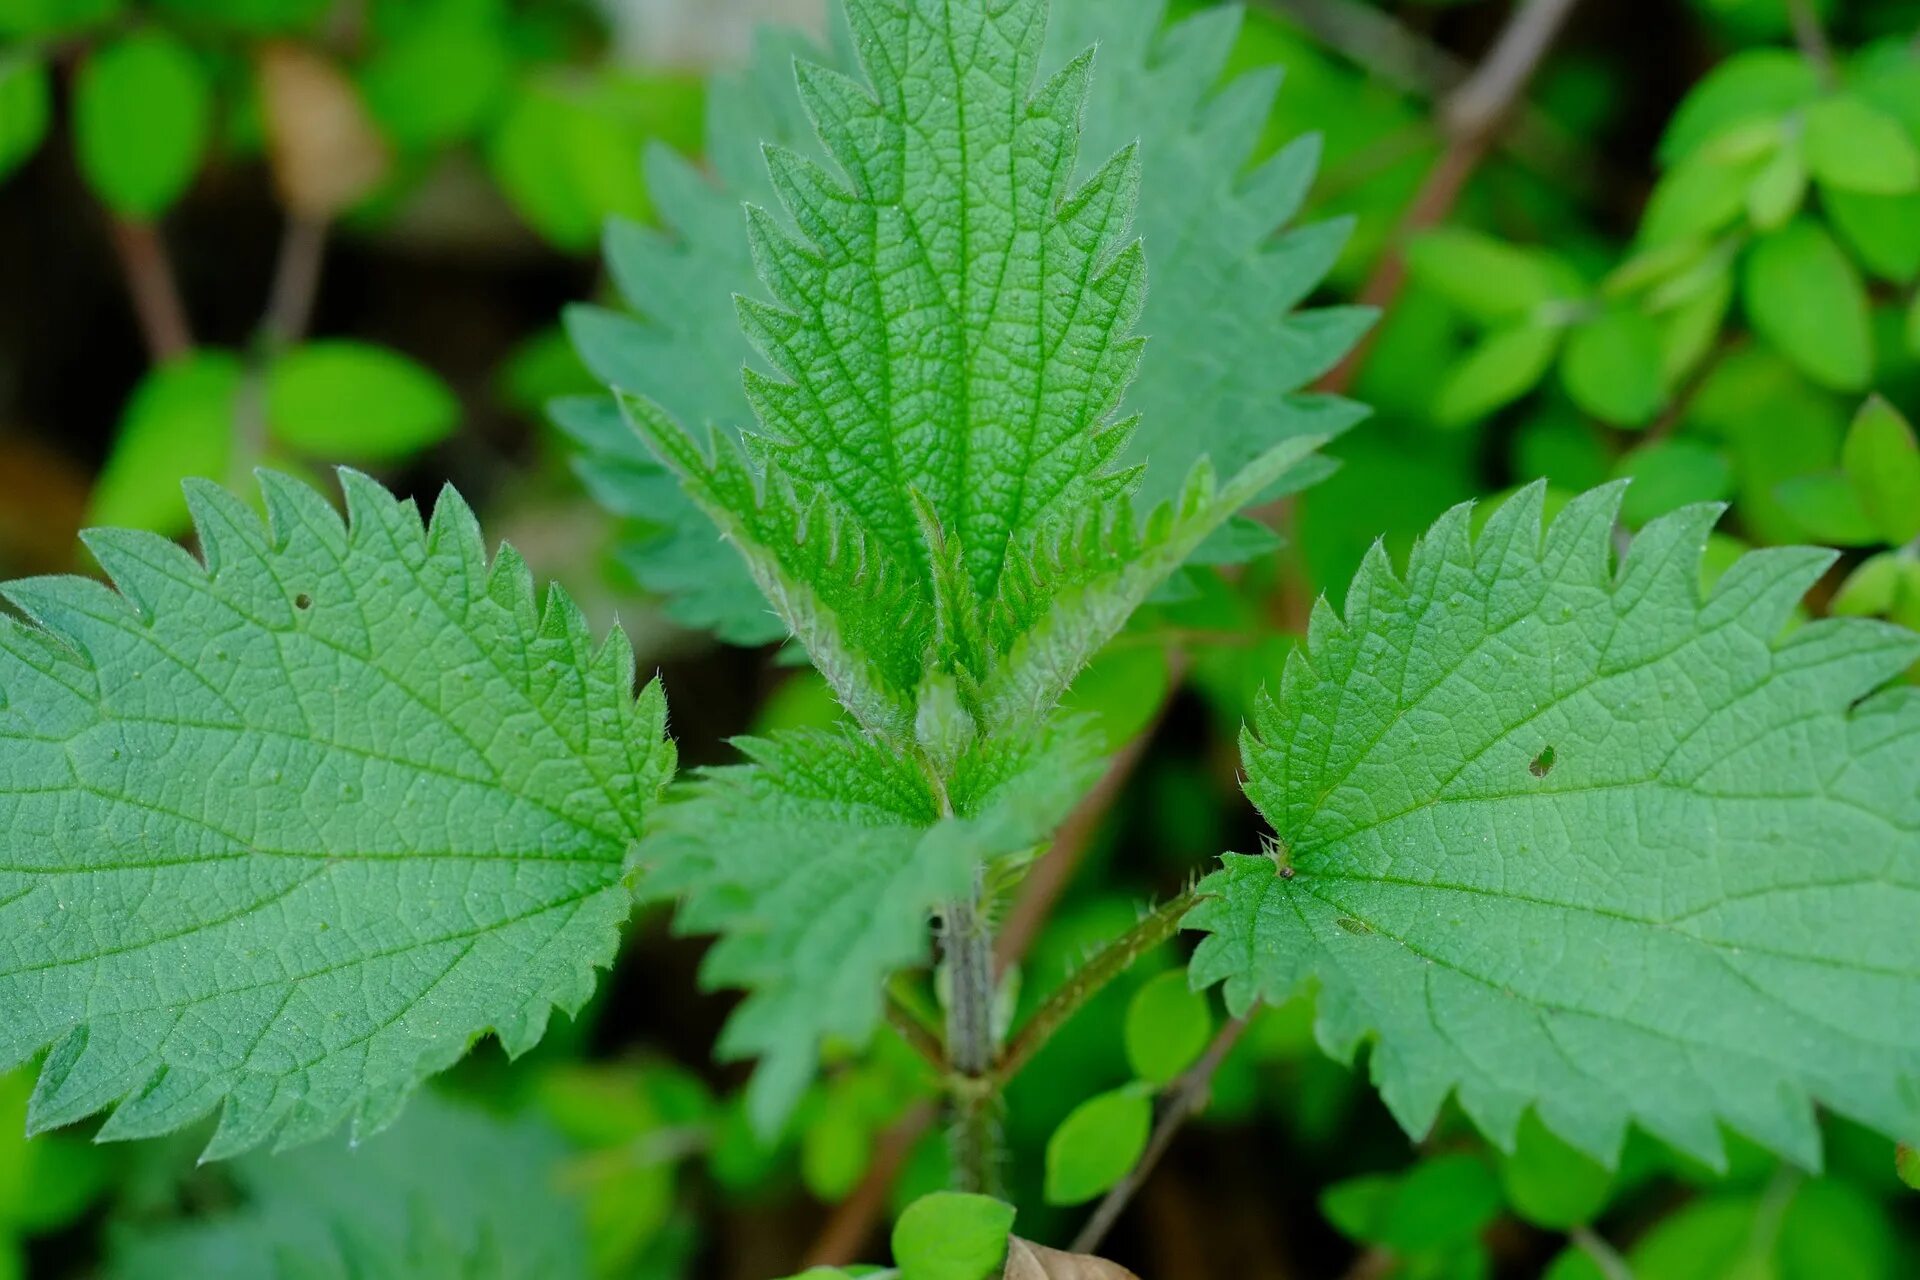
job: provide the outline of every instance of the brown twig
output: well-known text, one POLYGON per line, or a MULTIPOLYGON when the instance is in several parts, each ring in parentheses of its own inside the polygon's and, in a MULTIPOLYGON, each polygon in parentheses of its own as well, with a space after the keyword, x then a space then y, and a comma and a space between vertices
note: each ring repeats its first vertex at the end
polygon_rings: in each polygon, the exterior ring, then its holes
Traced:
POLYGON ((1142 1157, 1124 1179, 1107 1193, 1069 1247, 1075 1253, 1091 1253, 1101 1244, 1140 1187, 1145 1183, 1185 1122, 1204 1108, 1208 1100, 1212 1078, 1249 1025, 1246 1017, 1230 1019, 1218 1032, 1198 1062, 1170 1086, 1142 1157))
POLYGON ((109 223, 110 238, 118 257, 145 345, 154 364, 164 363, 188 351, 193 345, 193 337, 171 262, 157 229, 151 223, 112 217, 109 223))
MULTIPOLYGON (((1433 101, 1444 101, 1474 75, 1474 66, 1400 23, 1380 9, 1352 0, 1259 0, 1265 7, 1296 23, 1310 35, 1380 80, 1403 92, 1433 101)), ((1579 194, 1588 195, 1596 186, 1596 162, 1576 138, 1552 119, 1517 102, 1512 125, 1497 141, 1517 158, 1579 194)))
POLYGON ((885 1014, 888 1022, 902 1038, 940 1077, 948 1070, 943 1043, 917 1012, 904 1002, 890 989, 886 995, 885 1014))
POLYGON ((1823 85, 1833 88, 1837 80, 1835 59, 1832 48, 1818 15, 1808 0, 1788 0, 1787 7, 1796 44, 1818 74, 1823 85))
MULTIPOLYGON (((1413 237, 1448 217, 1466 184, 1491 149, 1578 0, 1527 0, 1515 11, 1478 68, 1443 101, 1439 115, 1447 143, 1400 222, 1394 239, 1361 291, 1360 303, 1388 310, 1406 284, 1406 246, 1413 237)), ((1370 353, 1379 330, 1376 326, 1320 384, 1321 389, 1337 393, 1349 390, 1370 353)))
POLYGON ((267 301, 256 329, 235 412, 232 480, 239 484, 265 459, 269 447, 266 399, 266 370, 276 356, 303 338, 310 323, 318 293, 328 231, 326 220, 295 212, 289 214, 282 233, 267 301))
POLYGON ((938 1113, 938 1106, 929 1100, 917 1103, 880 1137, 868 1170, 857 1187, 834 1210, 805 1255, 804 1266, 844 1266, 857 1262, 885 1208, 890 1189, 918 1141, 930 1129, 938 1113))

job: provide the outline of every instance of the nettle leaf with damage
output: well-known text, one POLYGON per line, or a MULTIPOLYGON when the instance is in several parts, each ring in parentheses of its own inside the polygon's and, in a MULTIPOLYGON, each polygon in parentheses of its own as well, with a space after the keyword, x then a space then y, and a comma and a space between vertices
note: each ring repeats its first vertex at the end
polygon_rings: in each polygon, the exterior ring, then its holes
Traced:
MULTIPOLYGON (((1078 187, 1131 145, 1142 177, 1133 229, 1155 266, 1136 331, 1151 339, 1119 413, 1139 422, 1120 447, 1117 466, 1147 463, 1139 494, 1150 502, 1176 498, 1194 462, 1206 455, 1221 474, 1236 475, 1273 445, 1296 437, 1338 434, 1359 419, 1357 405, 1302 390, 1350 349, 1369 320, 1364 308, 1299 309, 1345 243, 1344 220, 1280 231, 1299 211, 1318 161, 1318 139, 1305 138, 1253 163, 1280 76, 1273 67, 1219 85, 1241 21, 1235 6, 1211 9, 1167 27, 1163 3, 1055 0, 1036 66, 1067 67, 1097 43, 1096 71, 1084 94, 1084 131, 1069 188, 1078 187)), ((610 386, 639 389, 679 421, 732 436, 752 415, 738 370, 780 377, 782 370, 746 341, 734 321, 734 296, 764 292, 741 224, 740 201, 803 241, 812 234, 797 215, 789 218, 759 146, 764 139, 801 158, 832 164, 795 91, 794 59, 857 73, 856 45, 836 3, 833 47, 822 50, 795 35, 764 35, 749 71, 717 80, 710 101, 708 157, 718 185, 664 147, 647 156, 649 182, 668 232, 615 222, 607 237, 608 265, 635 315, 577 306, 568 327, 587 364, 610 386)), ((734 552, 714 539, 711 523, 624 424, 610 402, 578 397, 555 405, 556 420, 576 439, 580 474, 609 510, 635 523, 621 557, 679 620, 737 643, 762 643, 786 634, 734 552)), ((1242 520, 1239 538, 1209 543, 1194 559, 1219 561, 1273 545, 1264 529, 1242 520)), ((1329 465, 1318 460, 1295 469, 1264 497, 1316 480, 1329 465)))
POLYGON ((1371 1038, 1373 1076, 1408 1131, 1425 1132, 1449 1091, 1493 1139, 1509 1144, 1527 1108, 1576 1146, 1612 1161, 1630 1122, 1711 1163, 1722 1162, 1722 1123, 1810 1167, 1820 1159, 1815 1103, 1905 1140, 1920 1132, 1920 714, 1920 689, 1886 684, 1920 655, 1920 636, 1874 621, 1793 622, 1799 598, 1833 559, 1827 551, 1779 548, 1747 554, 1703 595, 1700 556, 1718 509, 1693 507, 1649 525, 1612 567, 1617 486, 1578 497, 1543 531, 1538 486, 1501 507, 1474 538, 1466 507, 1447 514, 1416 549, 1403 579, 1375 548, 1337 617, 1324 603, 1243 743, 1248 793, 1278 833, 1274 857, 1230 856, 1187 923, 1210 932, 1192 962, 1196 983, 1222 982, 1235 1010, 1318 984, 1321 1042, 1343 1057, 1371 1038))
POLYGON ((540 602, 523 561, 505 548, 489 563, 471 511, 448 490, 429 524, 366 477, 344 472, 347 523, 314 491, 276 474, 262 475, 268 522, 204 481, 189 487, 204 563, 154 535, 99 529, 86 541, 119 590, 77 577, 10 583, 5 595, 37 625, 0 617, 0 1066, 51 1046, 29 1112, 35 1129, 67 1123, 112 1106, 102 1138, 163 1134, 220 1108, 209 1156, 307 1141, 350 1119, 364 1132, 390 1121, 416 1083, 490 1032, 515 1054, 539 1040, 552 1008, 577 1009, 612 956, 632 899, 624 877, 646 813, 674 767, 657 684, 634 697, 634 659, 621 634, 596 645, 572 602, 556 591, 540 602))
POLYGON ((1134 423, 1118 413, 1143 348, 1134 330, 1145 296, 1145 255, 1129 231, 1138 181, 1138 149, 1125 147, 1076 184, 1077 138, 1094 57, 1090 49, 1038 84, 1047 14, 1045 0, 956 6, 859 0, 847 12, 867 82, 806 62, 796 63, 799 94, 831 163, 774 145, 766 149, 769 178, 791 227, 764 210, 749 209, 749 243, 772 301, 740 300, 740 325, 774 373, 747 370, 745 391, 762 429, 737 438, 715 431, 706 451, 658 404, 634 394, 622 401, 642 435, 744 556, 753 577, 861 724, 897 737, 916 724, 929 679, 951 683, 961 709, 983 732, 1038 722, 1095 649, 1237 508, 1307 470, 1318 437, 1297 435, 1259 453, 1221 487, 1203 457, 1169 499, 1142 520, 1131 505, 1140 472, 1120 460, 1134 423))

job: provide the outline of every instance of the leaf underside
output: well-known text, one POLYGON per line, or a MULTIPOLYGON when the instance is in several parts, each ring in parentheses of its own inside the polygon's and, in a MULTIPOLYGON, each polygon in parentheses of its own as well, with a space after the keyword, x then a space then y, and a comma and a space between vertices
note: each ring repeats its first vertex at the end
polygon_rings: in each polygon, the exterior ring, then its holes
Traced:
POLYGON ((1620 489, 1581 496, 1542 533, 1540 488, 1505 504, 1474 539, 1466 507, 1447 514, 1418 546, 1402 579, 1376 547, 1352 587, 1343 619, 1323 605, 1243 743, 1248 793, 1279 835, 1274 858, 1230 855, 1187 923, 1210 932, 1193 960, 1196 983, 1223 981, 1234 1009, 1318 983, 1321 1041, 1343 1058, 1370 1037, 1374 1079, 1409 1132, 1425 1132, 1449 1091, 1487 1133, 1507 1144, 1527 1107, 1576 1146, 1611 1160, 1630 1122, 1711 1163, 1721 1161, 1723 1123, 1810 1167, 1820 1160, 1814 1106, 1820 1103, 1904 1140, 1920 1134, 1920 713, 1920 689, 1881 686, 1920 655, 1920 637, 1878 622, 1818 621, 1787 630, 1801 595, 1832 560, 1826 551, 1776 548, 1745 556, 1702 598, 1699 561, 1717 509, 1691 508, 1646 527, 1615 571, 1611 545, 1620 489))
MULTIPOLYGON (((1121 467, 1148 462, 1141 493, 1150 503, 1173 497, 1196 459, 1207 455, 1223 475, 1234 475, 1273 445, 1291 438, 1336 434, 1358 419, 1355 405, 1300 390, 1349 350, 1368 320, 1361 309, 1296 311, 1344 244, 1345 224, 1316 225, 1273 236, 1300 208, 1317 159, 1317 143, 1308 138, 1249 168, 1279 77, 1272 69, 1242 76, 1215 92, 1240 22, 1235 9, 1210 10, 1164 31, 1162 3, 1116 6, 1097 0, 1056 0, 1042 52, 1020 71, 1066 66, 1098 43, 1074 187, 1135 140, 1144 179, 1134 229, 1156 264, 1139 329, 1151 341, 1119 415, 1142 420, 1114 461, 1121 467)), ((744 363, 755 377, 780 372, 738 333, 731 297, 763 294, 739 215, 740 200, 773 211, 759 220, 811 235, 807 218, 789 220, 758 144, 762 139, 811 162, 829 158, 794 92, 794 60, 851 70, 858 65, 845 21, 835 21, 835 46, 824 52, 793 35, 765 35, 749 72, 716 82, 708 146, 718 186, 664 148, 648 156, 649 179, 670 234, 616 224, 608 238, 608 261, 636 318, 578 307, 569 320, 577 346, 598 375, 614 386, 644 390, 673 420, 727 430, 749 420, 750 403, 736 374, 744 363)), ((667 596, 675 617, 738 643, 760 643, 787 634, 737 555, 715 541, 711 524, 603 403, 579 399, 556 405, 556 417, 580 445, 579 469, 592 491, 616 514, 640 522, 621 554, 644 584, 667 596)), ((959 51, 974 77, 1004 52, 970 45, 959 51)), ((976 534, 961 540, 976 567, 998 554, 976 534)), ((885 498, 896 531, 911 532, 896 491, 885 498)), ((1009 32, 1036 8, 1023 4, 1000 23, 1009 32)))
POLYGON ((611 957, 631 900, 622 878, 644 814, 673 768, 658 686, 633 697, 633 656, 619 634, 596 647, 574 605, 557 591, 540 603, 524 563, 506 548, 489 564, 471 511, 449 490, 429 524, 366 477, 343 471, 349 523, 305 485, 263 473, 268 522, 203 481, 189 488, 204 563, 153 535, 99 529, 85 537, 120 592, 80 577, 22 580, 4 592, 37 626, 0 618, 0 1064, 13 1064, 52 1044, 29 1112, 36 1129, 74 1121, 117 1103, 100 1136, 125 1139, 171 1131, 221 1106, 210 1157, 313 1139, 350 1117, 361 1132, 388 1122, 414 1085, 491 1031, 515 1054, 539 1040, 552 1007, 576 1010, 611 957))
POLYGON ((559 1192, 556 1167, 567 1151, 554 1133, 527 1120, 497 1120, 424 1093, 391 1130, 366 1144, 322 1143, 286 1155, 253 1155, 234 1164, 245 1207, 187 1223, 129 1228, 116 1236, 109 1274, 116 1280, 239 1280, 270 1276, 315 1280, 470 1280, 515 1277, 575 1277, 589 1274, 585 1229, 574 1204, 559 1192))

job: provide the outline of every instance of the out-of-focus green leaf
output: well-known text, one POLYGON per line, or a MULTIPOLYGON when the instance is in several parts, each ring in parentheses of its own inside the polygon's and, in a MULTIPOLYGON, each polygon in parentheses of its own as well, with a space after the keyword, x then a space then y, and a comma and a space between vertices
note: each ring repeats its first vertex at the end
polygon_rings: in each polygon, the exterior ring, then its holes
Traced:
POLYGON ((1152 1098, 1148 1089, 1136 1083, 1097 1095, 1076 1106, 1049 1138, 1045 1159, 1045 1198, 1049 1204, 1070 1205, 1090 1200, 1112 1188, 1132 1169, 1145 1149, 1152 1122, 1152 1098))
POLYGON ((1778 1274, 1781 1280, 1894 1280, 1898 1256, 1893 1231, 1882 1208, 1856 1188, 1832 1178, 1809 1181, 1799 1188, 1785 1210, 1779 1229, 1778 1274))
POLYGON ((1592 1221, 1606 1203, 1614 1181, 1611 1172, 1590 1157, 1560 1140, 1529 1112, 1517 1132, 1513 1151, 1499 1159, 1499 1177, 1508 1202, 1522 1219, 1541 1227, 1560 1231, 1592 1221))
POLYGON ((1622 503, 1621 517, 1630 527, 1639 527, 1658 517, 1695 502, 1715 501, 1728 497, 1733 487, 1732 470, 1722 451, 1705 442, 1689 436, 1679 436, 1639 448, 1620 458, 1613 474, 1633 480, 1622 503))
POLYGON ((45 134, 51 113, 51 80, 45 64, 22 50, 0 53, 0 179, 4 178, 35 152, 45 134))
POLYGON ((182 193, 197 171, 208 139, 212 100, 206 76, 191 50, 176 38, 155 29, 124 36, 95 50, 82 65, 75 87, 74 126, 80 168, 93 190, 116 213, 132 219, 150 219, 165 211, 182 193))
POLYGON ((1546 479, 1555 489, 1576 492, 1599 485, 1611 476, 1612 464, 1598 428, 1577 414, 1563 410, 1550 411, 1527 422, 1516 435, 1514 443, 1514 473, 1517 480, 1546 479))
POLYGON ((1788 512, 1819 541, 1834 546, 1866 546, 1881 541, 1856 491, 1844 473, 1836 471, 1790 477, 1778 486, 1778 498, 1788 512))
POLYGON ((1773 231, 1786 224, 1799 210, 1804 201, 1809 176, 1807 163, 1801 147, 1784 144, 1757 174, 1747 192, 1746 203, 1749 220, 1761 231, 1773 231))
POLYGON ((379 48, 361 72, 360 81, 368 106, 383 132, 400 148, 426 148, 464 140, 485 125, 507 90, 512 68, 512 54, 491 15, 452 5, 438 5, 426 20, 409 26, 400 36, 379 48))
POLYGON ((1715 234, 1739 218, 1745 210, 1748 191, 1765 162, 1764 156, 1729 160, 1702 153, 1690 156, 1660 179, 1650 197, 1641 228, 1641 242, 1650 247, 1690 238, 1715 234))
POLYGON ((333 0, 155 0, 157 7, 178 17, 190 24, 223 26, 235 31, 252 34, 294 31, 311 26, 332 7, 333 0))
POLYGON ((123 412, 113 448, 95 486, 87 518, 89 524, 140 528, 170 536, 185 532, 191 521, 181 481, 195 475, 223 481, 229 469, 243 369, 240 358, 226 351, 202 349, 151 370, 134 390, 123 412))
POLYGON ((1699 366, 1719 336, 1734 295, 1734 281, 1730 270, 1723 268, 1706 281, 1705 287, 1660 315, 1661 373, 1670 387, 1699 366))
POLYGON ((1752 251, 1745 270, 1744 295, 1749 315, 1758 333, 1816 382, 1839 390, 1863 390, 1873 375, 1873 355, 1867 294, 1858 272, 1823 227, 1802 218, 1757 242, 1752 251))
POLYGON ((1492 1169, 1472 1154, 1454 1153, 1423 1161, 1402 1176, 1370 1176, 1335 1184, 1321 1198, 1322 1209, 1332 1223, 1347 1236, 1365 1243, 1382 1245, 1407 1254, 1429 1253, 1469 1243, 1498 1216, 1502 1203, 1502 1188, 1492 1169))
POLYGON ((1814 536, 1782 507, 1776 491, 1782 480, 1835 466, 1850 411, 1840 399, 1814 386, 1781 356, 1764 344, 1751 344, 1729 353, 1712 367, 1691 400, 1686 417, 1688 429, 1725 441, 1736 477, 1741 520, 1747 531, 1763 543, 1805 542, 1814 536))
POLYGON ((1481 323, 1492 324, 1516 320, 1557 295, 1555 274, 1540 252, 1516 247, 1479 232, 1460 227, 1448 227, 1427 232, 1410 244, 1406 258, 1411 276, 1481 323))
POLYGON ((1560 342, 1560 330, 1532 324, 1521 324, 1493 332, 1470 351, 1451 371, 1437 393, 1433 410, 1435 421, 1444 426, 1457 427, 1472 423, 1518 399, 1538 385, 1552 363, 1560 342))
POLYGON ((440 380, 423 366, 387 348, 350 341, 327 341, 304 344, 275 359, 267 374, 267 423, 274 437, 285 445, 322 458, 344 461, 378 461, 404 457, 444 438, 458 421, 459 404, 440 380))
POLYGON ((1829 610, 1835 616, 1885 616, 1894 609, 1899 594, 1902 575, 1902 563, 1900 553, 1889 551, 1870 556, 1850 572, 1836 591, 1829 610))
POLYGON ((1641 427, 1659 410, 1665 399, 1661 335, 1655 324, 1637 309, 1616 306, 1572 330, 1560 363, 1561 381, 1576 404, 1603 421, 1622 427, 1641 427))
POLYGON ((1843 443, 1842 464, 1870 522, 1885 542, 1901 546, 1920 536, 1920 445, 1905 418, 1884 397, 1872 396, 1856 417, 1843 443))
POLYGON ((593 247, 608 216, 647 219, 652 209, 638 159, 644 144, 654 137, 685 146, 698 134, 701 95, 697 85, 675 77, 634 77, 590 83, 537 79, 521 87, 490 136, 487 155, 495 179, 516 210, 535 230, 562 249, 579 252, 593 247))
POLYGON ((1606 1274, 1592 1256, 1577 1246, 1569 1246, 1554 1258, 1543 1273, 1541 1280, 1608 1280, 1606 1274))
POLYGON ((1155 644, 1122 642, 1106 648, 1077 676, 1062 704, 1067 713, 1093 716, 1107 751, 1119 751, 1154 718, 1170 679, 1166 650, 1155 644))
POLYGON ((1206 995, 1192 991, 1184 971, 1176 970, 1161 974, 1138 989, 1129 1005, 1125 1027, 1125 1043, 1129 1065, 1137 1076, 1155 1085, 1168 1085, 1197 1061, 1207 1046, 1213 1030, 1212 1014, 1206 995))
POLYGON ((903 1280, 984 1280, 997 1275, 1004 1263, 1015 1212, 1013 1207, 990 1197, 952 1192, 937 1192, 917 1200, 902 1213, 892 1232, 892 1250, 903 1280))
POLYGON ((15 38, 42 37, 84 29, 116 15, 122 9, 122 0, 0 0, 0 37, 15 38))
POLYGON ((113 1169, 106 1151, 85 1139, 62 1134, 47 1134, 27 1138, 27 1111, 36 1073, 30 1066, 0 1076, 0 1277, 5 1277, 5 1251, 10 1237, 39 1234, 65 1226, 81 1215, 106 1186, 113 1169))
POLYGON ((1835 189, 1823 193, 1823 206, 1833 226, 1870 272, 1895 282, 1911 283, 1920 272, 1920 194, 1880 195, 1835 189))
POLYGON ((1813 100, 1821 90, 1818 74, 1804 58, 1784 49, 1758 49, 1735 54, 1720 63, 1690 91, 1670 122, 1659 146, 1659 160, 1669 166, 1731 129, 1760 120, 1773 119, 1813 100))
POLYGON ((1845 94, 1816 102, 1806 111, 1804 141, 1808 167, 1821 184, 1838 189, 1885 195, 1910 192, 1920 185, 1920 154, 1898 121, 1856 97, 1845 94))
POLYGON ((1908 1144, 1900 1144, 1896 1151, 1895 1167, 1897 1176, 1904 1185, 1911 1189, 1920 1190, 1920 1151, 1908 1144))

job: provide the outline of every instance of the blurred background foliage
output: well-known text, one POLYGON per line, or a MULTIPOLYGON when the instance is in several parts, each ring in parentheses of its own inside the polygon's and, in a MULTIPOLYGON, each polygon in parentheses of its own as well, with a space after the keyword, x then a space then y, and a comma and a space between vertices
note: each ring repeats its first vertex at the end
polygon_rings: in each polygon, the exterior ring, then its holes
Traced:
MULTIPOLYGON (((1275 516, 1290 544, 1234 578, 1207 572, 1136 621, 1075 688, 1131 771, 1087 823, 1071 883, 1016 909, 1014 1001, 1030 1009, 1082 959, 1225 848, 1255 849, 1261 833, 1237 790, 1233 733, 1323 592, 1335 598, 1377 537, 1397 556, 1442 509, 1544 476, 1557 496, 1627 476, 1630 526, 1694 501, 1731 503, 1708 573, 1748 546, 1815 541, 1840 553, 1808 608, 1920 623, 1920 170, 1920 0, 1593 0, 1578 6, 1514 112, 1466 164, 1456 199, 1433 200, 1433 176, 1461 158, 1443 106, 1513 13, 1507 0, 1259 0, 1249 11, 1234 66, 1287 68, 1268 146, 1319 131, 1326 153, 1311 212, 1354 225, 1324 301, 1378 300, 1384 315, 1363 355, 1334 376, 1376 413, 1336 445, 1342 470, 1275 516)), ((822 21, 807 0, 0 0, 0 576, 90 570, 75 531, 98 521, 184 534, 183 476, 246 487, 251 468, 365 467, 424 501, 451 480, 528 556, 665 671, 685 760, 722 760, 729 734, 829 719, 825 689, 777 651, 731 649, 675 628, 618 568, 612 523, 584 497, 544 405, 593 386, 557 323, 564 304, 607 294, 596 251, 606 218, 650 219, 640 151, 654 141, 699 158, 707 72, 740 62, 755 20, 822 21)), ((0 1078, 0 1276, 555 1275, 759 1278, 878 1253, 893 1212, 946 1180, 934 1080, 899 1037, 839 1053, 777 1144, 756 1141, 737 1105, 738 1072, 708 1062, 727 999, 696 993, 700 946, 647 919, 590 1008, 513 1066, 485 1045, 381 1139, 200 1168, 189 1139, 97 1147, 84 1131, 22 1137, 31 1067, 0 1078)), ((1825 1172, 1797 1173, 1734 1139, 1727 1171, 1699 1168, 1638 1137, 1610 1174, 1529 1123, 1503 1154, 1454 1118, 1410 1145, 1353 1070, 1315 1050, 1310 996, 1258 1016, 1214 1077, 1211 1105, 1143 1190, 1107 1248, 1147 1277, 1892 1280, 1920 1274, 1920 1221, 1888 1144, 1832 1119, 1825 1172)), ((1169 945, 1095 999, 1013 1084, 1006 1120, 1021 1235, 1058 1242, 1139 1154, 1155 1094, 1199 1058, 1221 1014, 1179 982, 1169 945)))

